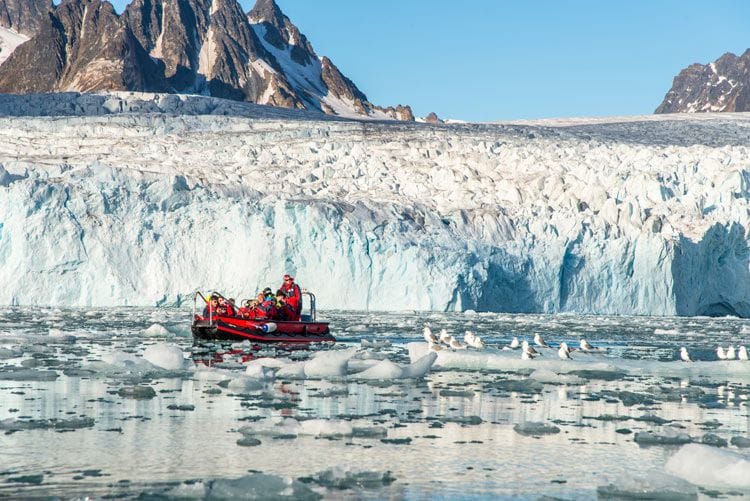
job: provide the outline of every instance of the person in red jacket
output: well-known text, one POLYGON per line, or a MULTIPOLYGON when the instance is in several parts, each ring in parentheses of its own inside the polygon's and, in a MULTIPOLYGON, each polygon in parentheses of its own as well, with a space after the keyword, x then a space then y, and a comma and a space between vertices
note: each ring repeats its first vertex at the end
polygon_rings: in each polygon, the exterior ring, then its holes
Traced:
POLYGON ((302 295, 300 287, 295 282, 295 278, 286 273, 283 278, 283 282, 280 289, 286 296, 286 303, 290 306, 294 313, 294 317, 293 320, 299 320, 301 315, 303 305, 302 304, 302 295))

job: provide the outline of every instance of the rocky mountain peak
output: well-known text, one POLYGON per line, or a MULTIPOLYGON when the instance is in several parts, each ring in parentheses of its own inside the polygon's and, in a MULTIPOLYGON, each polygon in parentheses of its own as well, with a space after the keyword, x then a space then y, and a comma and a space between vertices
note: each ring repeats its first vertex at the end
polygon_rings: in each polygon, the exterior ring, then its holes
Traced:
POLYGON ((663 101, 654 113, 733 112, 750 111, 750 48, 740 56, 728 52, 715 61, 706 65, 700 64, 694 64, 684 69, 674 78, 672 87, 667 93, 663 101))
POLYGON ((0 0, 0 27, 11 29, 18 33, 29 36, 33 35, 44 20, 46 12, 53 8, 52 0, 0 0))
POLYGON ((191 93, 351 117, 369 116, 375 118, 414 119, 409 107, 381 108, 369 103, 366 96, 327 58, 320 59, 308 40, 272 0, 260 0, 247 15, 236 0, 133 0, 119 16, 109 2, 100 0, 64 0, 56 7, 48 0, 0 0, 0 14, 13 19, 14 26, 31 15, 18 13, 46 11, 38 16, 39 27, 27 43, 13 32, 0 33, 0 92, 20 93, 33 92, 120 90, 191 93))

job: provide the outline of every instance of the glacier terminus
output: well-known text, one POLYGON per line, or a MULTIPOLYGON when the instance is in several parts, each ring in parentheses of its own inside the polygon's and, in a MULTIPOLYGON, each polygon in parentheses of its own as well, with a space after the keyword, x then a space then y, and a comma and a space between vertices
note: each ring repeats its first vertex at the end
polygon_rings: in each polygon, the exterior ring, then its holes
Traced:
POLYGON ((0 304, 78 306, 182 304, 194 290, 218 288, 242 296, 263 287, 267 279, 289 272, 314 289, 323 309, 413 310, 652 315, 750 315, 750 114, 736 113, 445 125, 334 118, 207 97, 125 93, 0 96, 0 304))

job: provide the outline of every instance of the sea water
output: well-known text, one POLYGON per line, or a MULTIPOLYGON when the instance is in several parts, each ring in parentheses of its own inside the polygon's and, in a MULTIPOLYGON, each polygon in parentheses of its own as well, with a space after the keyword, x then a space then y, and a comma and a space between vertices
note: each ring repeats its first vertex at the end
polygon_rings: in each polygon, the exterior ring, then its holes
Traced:
POLYGON ((705 453, 704 471, 732 464, 748 470, 750 362, 716 362, 715 347, 750 343, 750 327, 741 319, 568 316, 409 312, 405 313, 321 312, 339 343, 307 350, 282 351, 242 344, 194 344, 189 330, 190 311, 175 309, 62 309, 16 308, 0 310, 0 496, 195 498, 362 498, 383 499, 547 497, 574 499, 620 496, 657 496, 664 499, 747 494, 741 482, 716 486, 717 471, 698 472, 681 457, 705 453), (358 380, 355 373, 384 360, 406 367, 426 324, 436 333, 444 328, 460 340, 467 329, 483 338, 495 370, 476 368, 473 350, 452 353, 454 369, 440 369, 441 358, 424 378, 358 380), (564 341, 576 347, 582 337, 602 349, 594 356, 573 351, 574 371, 559 365, 556 349, 542 349, 539 357, 519 365, 520 353, 502 349, 515 337, 531 341, 537 332, 552 346, 564 341), (350 350, 344 373, 316 378, 279 377, 320 351, 350 350), (677 362, 679 346, 686 346, 696 361, 686 373, 677 362), (706 444, 683 452, 686 443, 706 444))

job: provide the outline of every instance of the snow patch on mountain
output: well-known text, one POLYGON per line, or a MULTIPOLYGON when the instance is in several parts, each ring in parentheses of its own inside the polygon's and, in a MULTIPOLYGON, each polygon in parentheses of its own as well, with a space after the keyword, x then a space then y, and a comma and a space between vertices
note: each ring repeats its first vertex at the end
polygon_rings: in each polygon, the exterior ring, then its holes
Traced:
POLYGON ((18 33, 8 28, 0 27, 0 64, 6 61, 19 45, 29 40, 29 37, 18 33))
POLYGON ((629 314, 730 314, 750 316, 750 154, 750 115, 660 116, 627 121, 579 120, 573 123, 432 125, 320 119, 318 115, 208 98, 125 94, 0 97, 0 115, 16 115, 36 109, 61 117, 0 117, 0 303, 77 305, 178 304, 194 290, 220 289, 239 299, 251 296, 289 271, 316 293, 322 308, 394 310, 416 309, 629 314))

